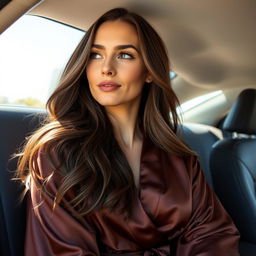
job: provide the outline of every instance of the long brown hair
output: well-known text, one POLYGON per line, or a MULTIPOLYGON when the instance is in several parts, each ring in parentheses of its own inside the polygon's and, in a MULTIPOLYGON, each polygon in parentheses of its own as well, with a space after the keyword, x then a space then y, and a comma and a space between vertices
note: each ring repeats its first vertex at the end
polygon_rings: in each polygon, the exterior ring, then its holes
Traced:
MULTIPOLYGON (((43 179, 34 165, 35 158, 39 151, 43 151, 53 165, 56 172, 61 173, 63 180, 54 198, 56 203, 60 203, 64 195, 71 189, 75 189, 75 197, 71 202, 81 216, 88 214, 95 210, 106 208, 114 210, 121 200, 125 208, 129 210, 136 193, 136 189, 132 171, 114 136, 113 128, 103 108, 91 95, 85 71, 95 34, 99 26, 106 21, 121 20, 133 25, 137 31, 143 60, 148 71, 152 77, 154 81, 144 87, 139 113, 138 120, 146 137, 163 150, 182 157, 194 154, 176 135, 178 123, 178 116, 176 112, 178 100, 171 87, 169 61, 164 44, 159 36, 147 21, 138 15, 120 7, 109 11, 103 15, 90 27, 72 55, 65 68, 59 85, 46 103, 49 114, 47 122, 29 138, 23 150, 19 155, 17 176, 24 182, 29 177, 36 179, 43 179)), ((45 188, 43 184, 40 188, 43 192, 45 188)), ((124 207, 123 212, 127 213, 124 207)))

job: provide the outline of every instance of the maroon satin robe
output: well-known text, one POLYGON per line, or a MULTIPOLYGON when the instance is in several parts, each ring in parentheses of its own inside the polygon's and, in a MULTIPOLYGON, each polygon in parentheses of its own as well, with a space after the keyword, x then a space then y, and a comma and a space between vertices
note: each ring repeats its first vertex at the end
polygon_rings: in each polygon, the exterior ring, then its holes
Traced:
MULTIPOLYGON (((142 255, 147 256, 151 255, 204 256, 239 256, 238 249, 239 234, 231 219, 207 184, 196 157, 190 157, 185 160, 163 151, 155 146, 149 140, 144 139, 141 157, 140 179, 137 198, 133 205, 132 217, 127 221, 121 214, 111 213, 105 209, 86 217, 80 218, 68 202, 72 197, 71 193, 66 195, 61 205, 57 205, 54 212, 52 211, 53 201, 51 197, 45 194, 40 195, 35 182, 31 181, 31 187, 27 202, 27 227, 25 249, 25 256, 51 256, 56 255, 61 256, 118 255, 142 255)), ((41 152, 34 162, 35 166, 45 178, 52 173, 52 167, 41 152)), ((50 192, 54 194, 59 186, 60 178, 57 174, 53 174, 47 187, 50 192)))

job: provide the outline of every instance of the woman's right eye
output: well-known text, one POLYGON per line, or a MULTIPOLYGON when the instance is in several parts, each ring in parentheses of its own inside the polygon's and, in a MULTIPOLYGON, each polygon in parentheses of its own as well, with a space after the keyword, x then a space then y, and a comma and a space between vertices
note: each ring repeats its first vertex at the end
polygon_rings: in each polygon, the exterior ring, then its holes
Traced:
POLYGON ((100 59, 101 57, 102 56, 98 53, 92 52, 90 55, 90 59, 100 59))

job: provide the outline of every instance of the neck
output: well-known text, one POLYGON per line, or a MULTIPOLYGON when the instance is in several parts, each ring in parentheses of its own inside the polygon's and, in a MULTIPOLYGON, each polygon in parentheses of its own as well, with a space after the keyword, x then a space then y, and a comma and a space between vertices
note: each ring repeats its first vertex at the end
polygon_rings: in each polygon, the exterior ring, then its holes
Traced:
POLYGON ((132 149, 134 144, 137 140, 140 140, 142 136, 138 126, 138 121, 137 123, 138 115, 139 105, 133 105, 128 107, 122 106, 116 106, 106 107, 106 111, 109 118, 113 126, 115 136, 121 147, 132 149))

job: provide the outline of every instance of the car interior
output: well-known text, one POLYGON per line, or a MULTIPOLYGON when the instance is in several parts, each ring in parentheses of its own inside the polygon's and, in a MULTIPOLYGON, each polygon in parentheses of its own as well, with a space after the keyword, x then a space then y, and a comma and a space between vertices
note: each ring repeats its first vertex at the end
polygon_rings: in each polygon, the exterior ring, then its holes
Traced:
MULTIPOLYGON (((25 15, 35 16, 70 26, 85 32, 93 21, 107 10, 116 7, 125 7, 142 15, 154 26, 166 44, 170 59, 172 71, 176 73, 172 80, 172 86, 179 99, 181 106, 181 123, 178 134, 183 141, 197 153, 202 169, 209 184, 233 220, 241 235, 239 247, 240 255, 245 256, 256 256, 256 159, 254 155, 256 151, 256 35, 255 31, 256 11, 256 4, 255 0, 233 1, 210 1, 200 0, 196 1, 182 0, 143 0, 139 1, 127 0, 120 1, 114 0, 103 2, 96 0, 90 1, 76 0, 72 1, 64 0, 28 0, 24 1, 16 0, 0 1, 0 39, 18 19, 25 15)), ((14 256, 23 255, 26 224, 26 217, 25 202, 21 197, 24 187, 19 182, 12 179, 17 165, 17 160, 12 158, 24 141, 42 122, 47 113, 44 108, 33 107, 4 104, 0 103, 0 131, 1 135, 0 156, 0 255, 7 256, 14 256)), ((1 79, 2 71, 0 68, 0 97, 4 85, 1 79)))

